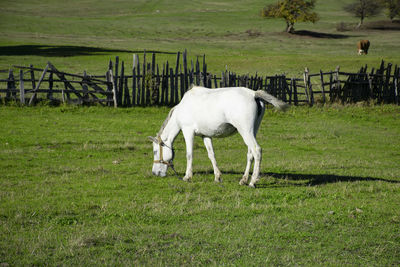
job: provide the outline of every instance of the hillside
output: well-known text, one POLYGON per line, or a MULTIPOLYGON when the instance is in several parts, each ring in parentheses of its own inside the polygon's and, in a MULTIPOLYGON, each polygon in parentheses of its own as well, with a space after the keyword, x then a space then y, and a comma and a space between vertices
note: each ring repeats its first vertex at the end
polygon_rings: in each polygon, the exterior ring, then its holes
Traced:
MULTIPOLYGON (((14 64, 27 65, 43 65, 49 60, 66 70, 75 72, 104 73, 109 59, 117 55, 127 62, 132 62, 132 52, 141 53, 144 49, 165 52, 176 52, 188 48, 190 58, 206 54, 210 72, 220 72, 227 65, 230 69, 239 73, 260 73, 264 74, 287 73, 297 76, 306 66, 315 71, 333 69, 339 64, 343 70, 355 71, 362 65, 377 66, 382 59, 395 63, 400 62, 400 30, 391 28, 383 30, 379 28, 340 32, 336 30, 337 23, 355 23, 357 19, 342 11, 342 6, 351 1, 318 1, 316 9, 321 18, 316 24, 302 23, 294 25, 300 34, 294 35, 283 33, 284 21, 277 19, 265 19, 260 16, 261 9, 271 1, 189 1, 137 1, 121 0, 116 2, 95 0, 81 1, 63 1, 59 0, 47 1, 21 0, 19 1, 0 1, 0 69, 4 69, 14 64), (356 42, 360 39, 370 39, 371 47, 369 56, 361 57, 356 55, 356 42)), ((365 21, 370 22, 387 20, 383 14, 365 21)), ((174 55, 161 55, 160 61, 167 59, 173 62, 174 55)))

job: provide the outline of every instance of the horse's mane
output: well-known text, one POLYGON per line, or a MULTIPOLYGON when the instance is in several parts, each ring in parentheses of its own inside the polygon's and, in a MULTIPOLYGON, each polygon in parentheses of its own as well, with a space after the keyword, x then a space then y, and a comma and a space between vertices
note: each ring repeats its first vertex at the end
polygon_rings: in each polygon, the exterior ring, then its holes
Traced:
POLYGON ((165 128, 171 117, 175 107, 173 107, 169 112, 168 116, 167 117, 164 121, 157 135, 158 136, 160 136, 165 128))

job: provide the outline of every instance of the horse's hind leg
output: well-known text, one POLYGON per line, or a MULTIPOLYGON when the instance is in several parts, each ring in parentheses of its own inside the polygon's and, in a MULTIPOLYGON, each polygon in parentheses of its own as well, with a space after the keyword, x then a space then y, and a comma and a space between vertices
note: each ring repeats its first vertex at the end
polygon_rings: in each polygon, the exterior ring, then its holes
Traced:
MULTIPOLYGON (((252 163, 254 158, 252 150, 248 146, 247 161, 246 168, 243 176, 239 183, 240 185, 244 185, 247 184, 252 163)), ((261 109, 258 115, 254 125, 254 141, 256 136, 262 120, 264 114, 265 108, 264 104, 261 101, 260 107, 261 109)), ((257 178, 258 180, 258 176, 257 174, 257 178)), ((260 150, 261 152, 261 147, 260 150)), ((254 187, 254 182, 253 185, 254 187)))
POLYGON ((239 183, 240 185, 244 185, 247 184, 249 176, 251 165, 254 158, 252 153, 249 147, 248 149, 247 158, 247 162, 244 174, 242 178, 239 183))
POLYGON ((218 167, 217 164, 215 157, 215 156, 212 143, 212 139, 209 137, 203 137, 203 141, 208 153, 208 156, 213 166, 214 173, 215 177, 215 182, 221 182, 221 172, 218 167))
POLYGON ((260 146, 255 142, 256 143, 255 147, 253 147, 252 151, 254 158, 254 167, 252 176, 249 186, 254 188, 255 187, 255 183, 258 181, 260 170, 260 165, 262 157, 262 150, 260 146))
MULTIPOLYGON (((245 133, 239 132, 242 136, 244 141, 248 147, 248 149, 251 153, 251 154, 254 158, 254 167, 252 176, 251 180, 249 184, 250 187, 255 187, 255 184, 258 180, 259 175, 260 171, 260 166, 262 154, 262 150, 260 146, 258 144, 255 138, 254 133, 244 132, 245 133)), ((244 176, 240 182, 241 185, 245 183, 247 178, 245 177, 246 173, 246 172, 245 172, 244 176)), ((246 166, 246 170, 251 167, 247 166, 246 166)), ((250 158, 248 153, 248 159, 250 158)))

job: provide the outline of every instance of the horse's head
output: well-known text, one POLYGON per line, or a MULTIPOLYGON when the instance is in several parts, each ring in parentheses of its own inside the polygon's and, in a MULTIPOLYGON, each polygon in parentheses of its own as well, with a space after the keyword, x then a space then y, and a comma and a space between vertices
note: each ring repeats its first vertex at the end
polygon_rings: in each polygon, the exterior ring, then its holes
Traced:
POLYGON ((149 138, 153 143, 153 150, 154 158, 152 172, 155 175, 163 177, 166 176, 167 171, 168 167, 173 167, 174 151, 171 147, 166 145, 162 140, 160 136, 156 136, 158 137, 149 137, 149 138))

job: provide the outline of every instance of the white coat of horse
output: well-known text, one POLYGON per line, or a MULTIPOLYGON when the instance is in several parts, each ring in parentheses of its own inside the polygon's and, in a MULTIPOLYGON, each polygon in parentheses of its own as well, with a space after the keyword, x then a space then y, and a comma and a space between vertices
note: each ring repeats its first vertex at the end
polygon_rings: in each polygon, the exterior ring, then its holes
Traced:
POLYGON ((214 170, 215 179, 216 183, 221 181, 221 172, 218 167, 214 154, 212 143, 212 137, 225 137, 231 135, 237 131, 242 137, 248 148, 247 159, 247 163, 243 177, 240 181, 240 185, 247 184, 250 170, 253 159, 255 160, 254 168, 249 186, 254 188, 259 176, 262 151, 256 140, 256 135, 265 111, 265 102, 270 103, 279 109, 284 110, 288 108, 288 105, 262 90, 254 91, 250 89, 242 87, 236 87, 213 89, 209 89, 202 87, 195 86, 186 93, 179 104, 170 110, 168 115, 156 137, 149 137, 153 144, 154 161, 152 171, 154 175, 165 176, 168 168, 173 166, 174 153, 173 146, 174 140, 181 130, 186 144, 186 150, 187 166, 183 181, 189 181, 193 175, 192 167, 193 153, 193 143, 195 135, 202 137, 214 170))

